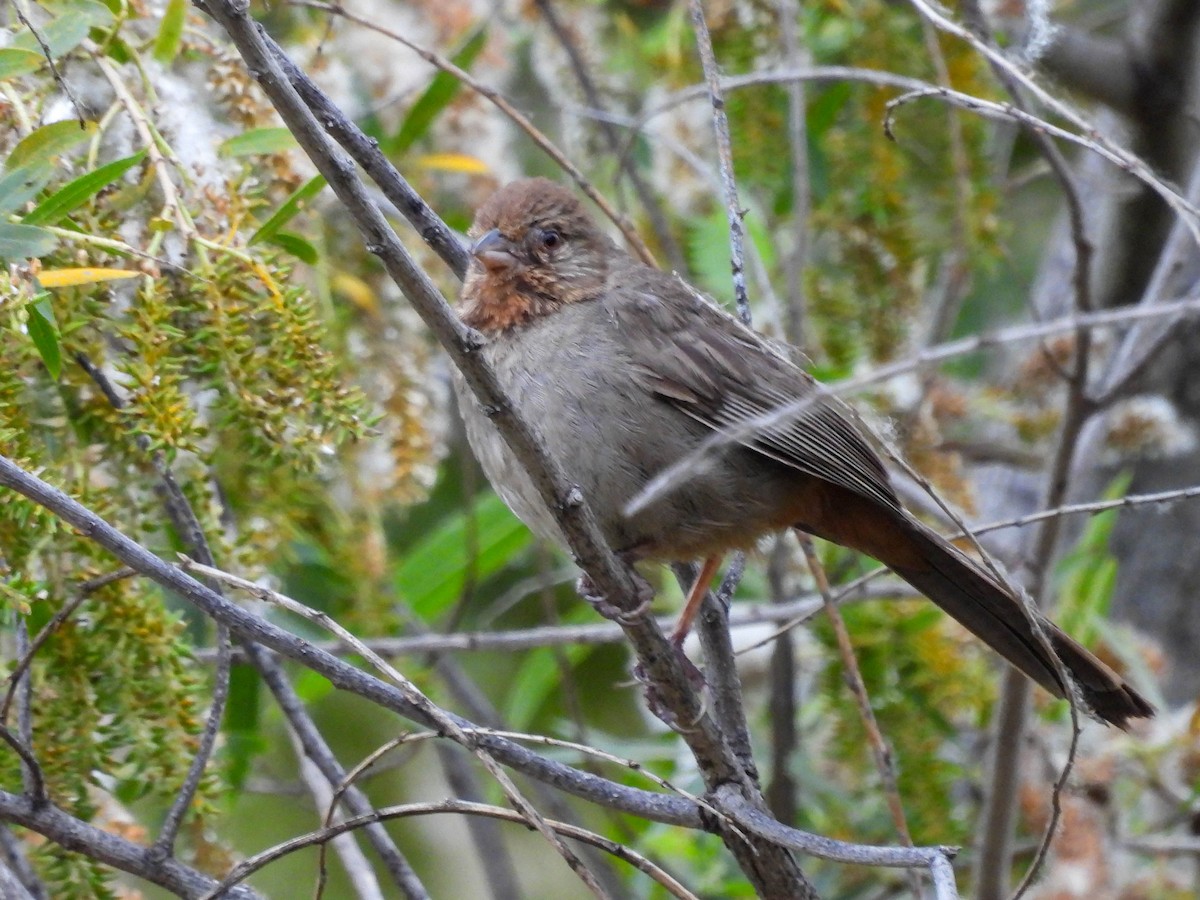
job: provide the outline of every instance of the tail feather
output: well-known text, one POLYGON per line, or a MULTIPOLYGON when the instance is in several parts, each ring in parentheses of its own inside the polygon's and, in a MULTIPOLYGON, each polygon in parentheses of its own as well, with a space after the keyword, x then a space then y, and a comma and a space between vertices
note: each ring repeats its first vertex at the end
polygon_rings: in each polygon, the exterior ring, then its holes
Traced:
MULTIPOLYGON (((1066 697, 1066 690, 1045 648, 1035 635, 1016 595, 977 563, 921 523, 906 517, 904 524, 910 543, 894 562, 881 558, 902 578, 924 594, 1013 665, 1056 697, 1066 697)), ((1125 729, 1128 719, 1153 716, 1153 707, 1110 668, 1048 620, 1033 611, 1050 643, 1077 685, 1085 703, 1103 720, 1125 729)))

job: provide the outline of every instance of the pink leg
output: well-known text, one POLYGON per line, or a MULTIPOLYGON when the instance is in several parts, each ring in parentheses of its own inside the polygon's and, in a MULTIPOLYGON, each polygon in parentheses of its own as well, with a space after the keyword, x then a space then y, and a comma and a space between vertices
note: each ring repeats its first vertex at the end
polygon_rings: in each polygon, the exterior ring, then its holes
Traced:
POLYGON ((695 581, 689 591, 683 608, 671 638, 672 642, 677 646, 681 646, 689 633, 700 608, 703 599, 708 590, 709 585, 723 558, 723 554, 706 557, 695 581))

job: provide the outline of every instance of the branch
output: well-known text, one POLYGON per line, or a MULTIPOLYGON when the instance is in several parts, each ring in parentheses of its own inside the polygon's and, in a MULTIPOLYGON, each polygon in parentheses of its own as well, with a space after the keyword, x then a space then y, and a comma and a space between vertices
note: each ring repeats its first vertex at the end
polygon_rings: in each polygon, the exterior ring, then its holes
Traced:
POLYGON ((428 716, 439 730, 472 752, 501 788, 509 802, 524 816, 526 823, 542 835, 597 897, 606 896, 599 883, 579 858, 560 842, 533 805, 528 802, 508 776, 485 750, 477 746, 472 737, 395 668, 373 653, 328 615, 310 608, 286 596, 211 567, 184 560, 183 568, 249 592, 260 599, 283 608, 331 632, 362 655, 385 677, 401 688, 410 702, 428 716))
MULTIPOLYGON (((403 35, 349 12, 345 8, 314 0, 290 0, 296 5, 309 7, 340 16, 392 39, 408 48, 437 69, 451 75, 496 106, 562 169, 617 227, 640 259, 648 265, 656 264, 653 256, 630 222, 599 193, 580 169, 527 117, 497 91, 480 82, 463 69, 444 57, 422 47, 403 35)), ((461 277, 463 272, 455 272, 461 277)))
POLYGON ((745 281, 743 244, 744 236, 743 216, 733 167, 732 146, 724 100, 722 96, 716 59, 704 14, 701 0, 687 0, 698 50, 706 80, 710 103, 728 222, 732 278, 737 309, 742 322, 749 325, 751 317, 745 281))
MULTIPOLYGON (((129 566, 197 607, 203 614, 228 627, 233 635, 247 643, 273 650, 327 678, 335 687, 355 694, 428 728, 436 728, 436 722, 393 685, 389 685, 223 598, 212 589, 159 558, 60 491, 0 455, 0 486, 8 487, 43 506, 129 566)), ((484 738, 479 742, 500 760, 531 777, 538 778, 577 795, 628 813, 664 823, 700 827, 700 815, 691 804, 650 792, 627 788, 547 760, 517 745, 498 739, 484 738)), ((459 717, 452 717, 461 729, 470 730, 475 726, 459 717)))
MULTIPOLYGON (((606 622, 597 624, 545 626, 499 631, 458 632, 443 634, 422 634, 402 637, 361 639, 362 644, 375 653, 386 658, 407 655, 453 652, 511 652, 567 645, 599 645, 621 643, 625 639, 621 625, 606 622)), ((789 621, 799 616, 808 619, 823 607, 820 598, 806 597, 774 605, 740 603, 732 609, 728 620, 731 628, 752 628, 759 625, 789 621)), ((883 587, 862 592, 860 599, 893 599, 907 588, 883 587)), ((356 652, 341 641, 314 642, 313 646, 335 655, 348 655, 356 652)), ((194 656, 201 661, 210 662, 215 658, 215 650, 197 649, 194 656)), ((657 619, 660 628, 666 631, 674 624, 674 617, 662 616, 657 619)), ((235 650, 235 660, 241 660, 242 651, 235 650)), ((1011 519, 1006 525, 1024 524, 1011 519)), ((474 718, 484 718, 472 712, 474 718)), ((1079 512, 1096 511, 1089 508, 1079 512)))
MULTIPOLYGON (((656 704, 686 741, 708 785, 736 783, 753 792, 751 783, 688 680, 682 662, 655 623, 638 614, 645 606, 644 583, 607 547, 581 492, 570 484, 526 423, 520 421, 504 398, 489 367, 475 352, 478 340, 452 313, 425 273, 416 265, 354 174, 352 162, 332 146, 323 132, 322 123, 333 129, 345 120, 336 111, 323 114, 320 122, 293 89, 283 70, 282 53, 247 15, 244 5, 228 0, 211 0, 201 6, 221 23, 298 142, 339 197, 367 245, 433 331, 460 370, 481 405, 496 412, 492 419, 506 443, 526 468, 593 586, 610 604, 626 614, 619 618, 639 657, 639 669, 653 688, 656 704)), ((771 858, 782 865, 782 858, 766 845, 754 848, 756 860, 771 858)), ((194 589, 187 595, 199 602, 194 589)))
MULTIPOLYGON (((153 849, 129 841, 77 819, 51 804, 36 805, 30 798, 0 791, 0 819, 20 825, 41 835, 68 850, 77 852, 117 869, 137 876, 184 898, 199 898, 208 895, 219 884, 216 880, 169 857, 164 858, 153 849)), ((238 886, 227 895, 234 900, 260 900, 261 895, 249 888, 238 886)))
MULTIPOLYGON (((456 800, 447 800, 436 803, 420 803, 384 808, 365 816, 330 825, 317 831, 283 842, 240 863, 224 880, 219 887, 205 896, 202 900, 216 900, 228 886, 234 885, 272 862, 298 850, 325 843, 342 834, 370 824, 416 816, 450 813, 482 816, 527 825, 527 820, 519 813, 499 807, 456 800)), ((631 849, 580 827, 561 822, 547 821, 548 825, 559 835, 591 844, 633 865, 665 888, 672 896, 687 900, 700 900, 665 871, 631 849)))
MULTIPOLYGON (((129 566, 189 602, 260 654, 267 647, 325 677, 336 688, 347 691, 428 728, 437 728, 437 722, 396 687, 383 682, 236 605, 137 544, 72 499, 0 455, 0 486, 8 487, 49 510, 129 566)), ((706 830, 714 826, 701 807, 685 799, 627 787, 546 759, 511 741, 481 732, 475 740, 498 760, 520 772, 600 805, 661 823, 706 830)), ((780 825, 740 795, 741 786, 733 782, 716 787, 707 800, 748 834, 766 837, 773 843, 835 861, 894 867, 930 867, 937 857, 951 858, 948 848, 892 848, 850 844, 780 825)), ((77 844, 60 840, 64 825, 56 816, 76 821, 47 805, 50 815, 37 818, 29 799, 0 793, 0 817, 35 829, 72 850, 77 844)), ((462 732, 480 731, 469 722, 445 712, 462 732)), ((175 872, 180 866, 172 859, 161 864, 175 872)), ((109 863, 109 850, 95 858, 109 863)))
MULTIPOLYGON (((647 215, 665 254, 670 268, 681 273, 687 271, 687 262, 682 250, 673 235, 666 214, 657 198, 633 162, 626 156, 621 159, 620 172, 628 177, 647 215)), ((603 112, 604 106, 599 92, 575 41, 555 10, 553 0, 535 0, 535 4, 566 54, 572 69, 588 104, 595 110, 603 112)), ((611 152, 618 157, 622 154, 621 138, 613 123, 600 116, 597 120, 611 152)))

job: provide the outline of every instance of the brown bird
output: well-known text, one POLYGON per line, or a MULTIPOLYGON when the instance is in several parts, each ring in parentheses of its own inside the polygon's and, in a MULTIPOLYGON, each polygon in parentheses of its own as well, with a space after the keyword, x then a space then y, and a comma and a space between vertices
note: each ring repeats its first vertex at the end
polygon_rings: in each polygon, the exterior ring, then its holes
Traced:
MULTIPOLYGON (((768 341, 707 301, 678 278, 634 260, 606 236, 569 191, 543 178, 511 182, 480 206, 472 228, 473 260, 461 293, 459 315, 487 339, 482 350, 517 412, 532 424, 586 498, 611 546, 631 560, 704 561, 676 635, 685 633, 720 559, 731 549, 750 547, 763 534, 792 527, 873 556, 937 604, 1007 660, 1058 698, 1067 693, 1053 662, 1033 633, 1014 590, 905 511, 873 446, 829 394, 768 341), (682 483, 645 494, 649 481, 692 453, 697 458, 682 483)), ((562 535, 531 481, 461 379, 457 387, 469 441, 494 487, 516 514, 539 536, 562 545, 562 535)), ((1153 707, 1107 666, 1051 623, 1042 626, 1090 708, 1105 721, 1124 727, 1127 718, 1152 716, 1153 707)))

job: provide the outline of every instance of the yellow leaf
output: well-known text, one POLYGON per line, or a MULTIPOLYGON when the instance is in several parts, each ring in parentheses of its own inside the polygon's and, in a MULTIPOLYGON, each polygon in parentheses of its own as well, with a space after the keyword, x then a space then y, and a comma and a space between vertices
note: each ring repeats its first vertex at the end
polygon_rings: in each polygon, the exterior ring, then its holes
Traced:
POLYGON ((36 276, 43 288, 67 287, 139 277, 145 274, 139 271, 123 269, 86 267, 78 268, 44 269, 36 276))
POLYGON ((418 156, 415 161, 419 165, 426 168, 470 174, 485 174, 490 171, 489 166, 483 161, 477 157, 466 154, 452 153, 439 153, 418 156))
POLYGON ((350 300, 354 305, 367 312, 372 313, 378 312, 378 302, 375 293, 368 283, 358 277, 344 273, 336 273, 332 279, 332 287, 334 291, 350 300))

